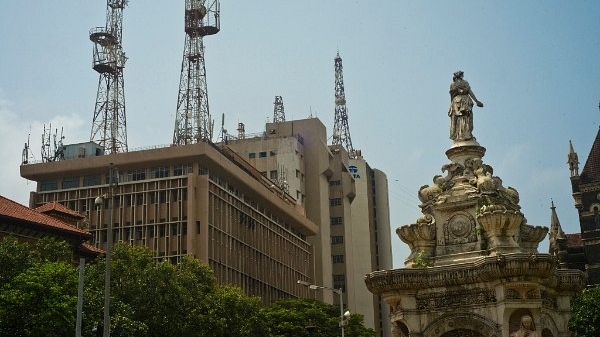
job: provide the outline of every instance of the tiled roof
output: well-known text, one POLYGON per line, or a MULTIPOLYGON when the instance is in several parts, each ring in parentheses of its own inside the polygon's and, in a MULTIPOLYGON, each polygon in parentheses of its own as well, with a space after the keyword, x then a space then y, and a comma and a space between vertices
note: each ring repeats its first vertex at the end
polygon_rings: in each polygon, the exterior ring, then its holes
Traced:
POLYGON ((595 139, 587 159, 582 171, 580 175, 580 183, 586 184, 600 181, 600 129, 595 139))
POLYGON ((36 208, 34 209, 38 212, 43 213, 47 213, 53 211, 69 215, 73 217, 81 219, 85 218, 84 216, 77 212, 72 210, 69 208, 55 201, 54 202, 50 202, 36 208))
POLYGON ((96 254, 102 254, 106 253, 101 249, 94 246, 87 242, 85 242, 80 245, 80 249, 96 254))
POLYGON ((45 226, 55 230, 66 232, 76 236, 89 237, 89 233, 67 224, 48 215, 41 213, 2 196, 0 196, 0 218, 7 218, 26 222, 41 226, 45 226))
POLYGON ((583 245, 581 235, 581 233, 572 233, 570 234, 566 234, 567 238, 567 246, 570 247, 581 246, 583 245))

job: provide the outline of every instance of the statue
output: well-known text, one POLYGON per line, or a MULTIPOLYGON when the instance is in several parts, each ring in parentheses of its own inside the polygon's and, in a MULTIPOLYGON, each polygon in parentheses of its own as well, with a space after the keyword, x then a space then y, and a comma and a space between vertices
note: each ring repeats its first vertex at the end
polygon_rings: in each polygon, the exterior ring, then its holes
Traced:
POLYGON ((510 337, 538 337, 538 335, 535 329, 532 317, 528 315, 524 315, 521 319, 520 329, 510 334, 510 337))
POLYGON ((464 71, 455 71, 453 78, 453 82, 450 86, 451 105, 448 114, 451 118, 450 131, 450 138, 454 141, 462 141, 474 139, 472 134, 473 126, 473 118, 472 114, 473 102, 475 102, 478 107, 483 107, 483 103, 477 100, 467 81, 463 79, 464 71))

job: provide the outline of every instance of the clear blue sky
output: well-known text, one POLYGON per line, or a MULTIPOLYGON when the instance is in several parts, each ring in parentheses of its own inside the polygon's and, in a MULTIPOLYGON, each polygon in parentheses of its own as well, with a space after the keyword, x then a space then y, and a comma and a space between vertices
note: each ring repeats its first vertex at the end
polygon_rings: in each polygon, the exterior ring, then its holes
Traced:
MULTIPOLYGON (((246 123, 246 133, 260 132, 273 114, 274 95, 282 95, 288 120, 318 116, 331 132, 334 115, 334 58, 338 49, 344 64, 344 77, 350 129, 353 144, 371 165, 388 173, 392 229, 414 222, 419 215, 417 191, 441 171, 441 166, 449 162, 444 153, 452 144, 448 137, 448 89, 454 70, 463 70, 476 95, 486 106, 476 110, 474 135, 487 150, 484 160, 505 183, 520 192, 522 210, 530 224, 549 226, 551 198, 566 232, 578 232, 577 215, 571 195, 566 157, 570 138, 583 165, 599 126, 600 72, 600 1, 341 1, 236 1, 221 2, 221 33, 205 39, 207 76, 210 108, 217 126, 224 112, 226 128, 233 134, 238 122, 246 123)), ((98 79, 92 68, 92 44, 87 36, 90 28, 105 25, 106 1, 31 1, 0 1, 0 194, 26 205, 34 184, 19 177, 22 147, 30 133, 34 159, 40 159, 42 124, 64 129, 65 143, 89 141, 98 79)), ((124 13, 123 48, 129 58, 125 71, 125 88, 129 149, 171 143, 184 41, 183 22, 183 1, 132 0, 124 13)), ((407 246, 393 234, 394 265, 399 268, 408 255, 407 246)))

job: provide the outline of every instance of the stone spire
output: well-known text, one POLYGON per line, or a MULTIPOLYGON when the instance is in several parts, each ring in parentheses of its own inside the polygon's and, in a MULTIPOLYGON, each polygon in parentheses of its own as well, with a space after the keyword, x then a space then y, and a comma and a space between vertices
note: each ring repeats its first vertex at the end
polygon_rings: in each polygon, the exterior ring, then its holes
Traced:
POLYGON ((549 242, 549 252, 550 254, 558 257, 559 263, 559 268, 567 268, 567 263, 566 259, 567 255, 567 237, 563 231, 556 212, 556 208, 552 200, 551 205, 551 217, 550 221, 549 242))
POLYGON ((579 166, 578 156, 576 152, 574 150, 571 140, 569 140, 569 151, 567 159, 568 159, 567 163, 568 163, 571 174, 571 177, 579 176, 579 169, 578 164, 579 166))

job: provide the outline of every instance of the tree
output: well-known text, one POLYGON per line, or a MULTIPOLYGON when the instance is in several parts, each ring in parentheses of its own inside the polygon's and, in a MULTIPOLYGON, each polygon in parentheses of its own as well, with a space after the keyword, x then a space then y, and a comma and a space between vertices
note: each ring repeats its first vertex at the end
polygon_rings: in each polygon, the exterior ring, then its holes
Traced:
POLYGON ((600 287, 596 286, 588 289, 586 289, 574 297, 571 303, 572 316, 568 324, 569 330, 576 332, 583 337, 600 336, 600 287))
MULTIPOLYGON (((156 262, 147 248, 118 243, 114 246, 111 262, 111 336, 201 336, 203 331, 211 331, 208 327, 201 325, 208 312, 208 296, 215 290, 215 281, 213 271, 198 260, 191 257, 185 257, 176 266, 166 260, 156 262)), ((102 321, 104 285, 105 258, 101 258, 86 267, 86 278, 84 312, 85 316, 83 329, 86 333, 96 326, 100 326, 102 321)))
POLYGON ((219 286, 208 298, 208 305, 209 309, 204 322, 204 327, 210 327, 210 330, 205 330, 203 336, 209 337, 240 337, 269 336, 268 329, 263 312, 261 311, 262 305, 260 297, 251 297, 245 294, 239 287, 229 286, 219 286))
POLYGON ((15 277, 30 267, 33 261, 32 260, 30 248, 28 244, 24 243, 19 243, 14 237, 8 236, 0 241, 0 287, 7 283, 11 282, 15 277))
MULTIPOLYGON (((315 326, 312 336, 319 337, 333 337, 339 336, 340 330, 340 311, 339 306, 327 304, 316 300, 298 299, 288 299, 277 301, 263 309, 267 321, 271 332, 275 337, 292 336, 307 336, 306 326, 315 326)), ((345 327, 348 336, 365 337, 374 337, 375 333, 373 329, 366 328, 363 324, 364 318, 361 314, 352 313, 345 327)))
POLYGON ((66 336, 75 334, 75 325, 77 294, 77 281, 78 277, 76 269, 64 262, 48 262, 44 263, 36 263, 15 277, 0 290, 0 335, 5 336, 66 336))

